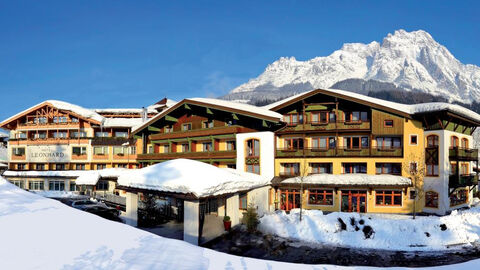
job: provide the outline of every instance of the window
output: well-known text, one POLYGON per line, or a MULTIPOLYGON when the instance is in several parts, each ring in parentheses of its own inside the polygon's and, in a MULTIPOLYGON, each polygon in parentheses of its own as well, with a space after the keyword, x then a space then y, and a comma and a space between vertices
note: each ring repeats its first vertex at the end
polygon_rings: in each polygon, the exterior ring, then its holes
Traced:
POLYGON ((44 190, 44 181, 29 181, 29 190, 44 190))
POLYGON ((16 134, 16 138, 19 139, 26 139, 27 137, 27 133, 25 132, 20 132, 16 134))
POLYGON ((376 196, 376 205, 379 206, 401 206, 402 204, 402 191, 388 190, 377 190, 376 192, 375 190, 376 196))
POLYGON ((109 133, 107 132, 103 132, 103 131, 101 132, 95 132, 95 137, 109 137, 109 133))
POLYGON ((384 127, 391 128, 394 126, 394 121, 392 120, 384 120, 384 127))
POLYGON ((246 208, 247 210, 248 204, 248 197, 247 193, 241 193, 239 196, 239 209, 245 210, 246 208))
POLYGON ((246 141, 246 156, 249 157, 259 157, 260 155, 260 144, 258 139, 250 139, 246 141))
POLYGON ((72 181, 70 183, 69 190, 72 191, 76 191, 77 190, 76 187, 76 183, 72 181))
POLYGON ((409 194, 409 198, 410 200, 414 200, 416 197, 416 190, 410 190, 409 194))
POLYGON ((412 174, 412 175, 417 173, 418 171, 418 166, 417 162, 410 162, 410 174, 412 174))
POLYGON ((24 181, 22 180, 11 180, 10 182, 16 186, 23 189, 24 187, 24 181))
POLYGON ((55 164, 55 170, 61 171, 65 170, 66 167, 65 164, 55 164))
POLYGON ((14 147, 16 148, 12 148, 12 154, 15 156, 24 156, 25 154, 25 148, 23 147, 14 147))
POLYGON ((437 192, 433 191, 427 191, 425 194, 425 207, 436 208, 438 208, 438 196, 439 196, 437 192))
POLYGON ((56 180, 54 181, 49 181, 49 190, 58 191, 64 191, 65 189, 65 185, 64 181, 60 181, 56 180))
POLYGON ((368 137, 364 136, 365 137, 360 137, 354 136, 356 137, 344 137, 344 148, 349 149, 355 149, 368 148, 369 144, 369 140, 368 137))
POLYGON ((439 171, 438 164, 426 164, 426 176, 437 176, 439 175, 439 171))
POLYGON ((235 151, 236 149, 236 142, 234 141, 227 141, 226 144, 227 147, 227 151, 235 151))
POLYGON ((320 112, 312 112, 310 118, 312 124, 326 124, 330 122, 334 122, 335 120, 335 113, 331 112, 324 111, 320 112))
POLYGON ((113 153, 114 155, 123 156, 125 154, 125 150, 126 148, 122 146, 116 146, 114 147, 113 148, 113 153))
POLYGON ((331 174, 332 172, 332 163, 310 163, 311 171, 312 174, 331 174))
POLYGON ((128 132, 122 131, 116 131, 115 133, 115 137, 119 137, 126 138, 128 137, 128 132))
POLYGON ((376 174, 384 174, 401 175, 401 163, 376 163, 376 174))
POLYGON ((93 148, 94 152, 94 155, 104 155, 108 154, 108 147, 101 146, 97 146, 93 148))
POLYGON ((355 122, 368 121, 368 116, 367 112, 354 111, 352 112, 344 112, 345 122, 355 122))
POLYGON ((451 136, 451 143, 450 148, 460 147, 459 146, 459 141, 458 137, 454 136, 451 136))
POLYGON ((37 171, 41 171, 45 170, 45 164, 36 164, 36 169, 37 171))
POLYGON ((282 171, 282 175, 287 176, 295 176, 299 175, 299 171, 300 165, 299 163, 281 163, 282 171))
POLYGON ((45 117, 38 117, 34 119, 34 123, 39 124, 46 124, 47 122, 47 118, 45 117))
POLYGON ((17 164, 17 170, 25 170, 26 168, 26 164, 17 164))
POLYGON ((169 153, 170 151, 170 145, 169 144, 165 144, 164 146, 163 144, 163 153, 169 153))
POLYGON ((214 127, 214 123, 213 120, 206 120, 208 121, 203 121, 202 124, 202 128, 206 129, 207 128, 212 128, 214 127))
POLYGON ((309 189, 308 192, 308 204, 313 205, 333 205, 333 191, 331 190, 310 189, 309 189))
POLYGON ((236 164, 227 164, 227 168, 234 169, 236 169, 236 164))
POLYGON ((468 175, 470 174, 469 167, 469 163, 461 163, 460 168, 460 174, 463 175, 468 175))
POLYGON ((304 145, 304 140, 301 138, 285 138, 284 141, 284 148, 292 150, 303 149, 304 145))
POLYGON ((202 151, 204 152, 208 152, 213 151, 213 147, 212 142, 206 142, 202 143, 202 151))
POLYGON ((130 153, 131 155, 135 155, 136 153, 136 146, 130 146, 130 153))
POLYGON ((460 189, 462 190, 457 190, 453 192, 450 196, 450 207, 462 204, 467 203, 468 199, 468 191, 464 189, 460 189))
POLYGON ((80 155, 86 155, 86 147, 72 147, 72 154, 75 155, 79 156, 80 155))
POLYGON ((260 165, 258 164, 247 164, 246 167, 247 172, 258 174, 260 174, 260 165))
POLYGON ((468 139, 464 138, 462 138, 461 143, 461 148, 466 149, 470 148, 469 147, 469 143, 468 139))
POLYGON ((106 164, 97 164, 96 167, 97 171, 98 170, 106 169, 106 164))
POLYGON ((344 174, 357 173, 366 173, 367 171, 367 164, 365 163, 343 163, 342 165, 344 174))
POLYGON ((108 181, 101 180, 97 182, 96 186, 96 190, 99 191, 103 191, 108 190, 109 186, 109 185, 108 181))
POLYGON ((67 132, 67 131, 58 131, 53 132, 53 137, 56 138, 66 138, 68 137, 67 132))
POLYGON ((451 163, 450 166, 451 170, 451 174, 456 174, 457 172, 457 164, 455 163, 451 163))
POLYGON ((56 123, 67 123, 67 117, 63 116, 61 116, 59 117, 57 116, 53 118, 53 122, 56 123))
POLYGON ((418 139, 417 135, 410 135, 410 145, 417 145, 418 143, 418 139))
POLYGON ((78 131, 74 131, 70 133, 72 138, 86 138, 87 136, 87 135, 86 131, 82 130, 78 131))
POLYGON ((151 145, 149 145, 147 151, 147 153, 154 153, 154 147, 151 145))
POLYGON ((186 124, 182 124, 182 131, 185 131, 192 130, 192 124, 190 123, 184 123, 186 124))
POLYGON ((288 124, 286 125, 296 125, 303 122, 303 115, 299 114, 301 115, 294 113, 296 114, 288 114, 283 116, 283 120, 288 124))
POLYGON ((173 131, 173 126, 171 125, 167 125, 169 126, 165 126, 165 133, 172 133, 173 131))
POLYGON ((34 138, 37 139, 46 139, 47 137, 47 133, 45 132, 38 132, 34 134, 34 138))
POLYGON ((430 135, 428 136, 427 137, 427 147, 438 147, 439 143, 439 137, 436 135, 430 135))
POLYGON ((85 170, 85 164, 76 164, 75 166, 75 170, 85 170))
POLYGON ((336 142, 335 137, 316 137, 312 138, 312 148, 315 149, 335 149, 336 145, 336 142))
POLYGON ((76 123, 80 122, 79 121, 79 119, 74 117, 72 117, 71 120, 71 122, 76 123))
POLYGON ((400 148, 401 146, 401 138, 399 137, 377 137, 376 140, 377 148, 380 149, 385 149, 400 148))
POLYGON ((181 147, 182 150, 180 151, 185 152, 189 152, 189 145, 187 142, 186 144, 182 144, 181 147))

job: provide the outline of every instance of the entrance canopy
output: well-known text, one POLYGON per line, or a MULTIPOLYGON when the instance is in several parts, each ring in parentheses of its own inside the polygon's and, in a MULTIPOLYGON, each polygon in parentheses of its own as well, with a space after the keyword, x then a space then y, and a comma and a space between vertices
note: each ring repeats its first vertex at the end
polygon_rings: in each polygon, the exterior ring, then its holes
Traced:
POLYGON ((367 186, 367 187, 384 186, 398 186, 405 187, 413 185, 411 179, 405 177, 393 175, 386 175, 388 174, 380 175, 356 174, 342 174, 338 175, 328 174, 314 174, 303 177, 295 177, 282 180, 276 180, 272 181, 272 184, 281 186, 284 185, 292 185, 299 184, 314 185, 334 187, 367 186))
POLYGON ((215 196, 245 191, 270 184, 270 179, 255 174, 229 169, 218 168, 212 165, 197 161, 186 159, 175 159, 140 169, 136 169, 128 170, 119 175, 117 182, 121 190, 123 187, 175 193, 191 194, 198 198, 215 196))

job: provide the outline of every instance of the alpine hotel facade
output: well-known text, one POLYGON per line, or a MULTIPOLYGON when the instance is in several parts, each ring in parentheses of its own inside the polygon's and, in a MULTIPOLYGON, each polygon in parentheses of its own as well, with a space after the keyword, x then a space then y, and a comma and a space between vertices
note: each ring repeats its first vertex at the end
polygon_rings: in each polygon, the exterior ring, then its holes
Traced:
MULTIPOLYGON (((0 127, 10 130, 9 153, 9 171, 101 169, 115 167, 138 168, 176 158, 187 158, 201 161, 223 168, 229 168, 263 175, 272 178, 268 201, 271 210, 280 209, 288 211, 301 205, 305 209, 319 209, 325 211, 385 213, 403 213, 422 212, 442 214, 470 204, 478 184, 478 150, 471 148, 473 144, 472 134, 480 124, 480 116, 460 106, 440 103, 436 106, 404 105, 372 98, 340 90, 317 89, 294 96, 263 107, 259 107, 222 100, 199 98, 187 99, 152 112, 145 118, 139 112, 130 117, 137 119, 128 126, 114 125, 126 121, 104 120, 125 117, 102 111, 89 115, 46 101, 1 123, 0 127)), ((36 180, 27 180, 8 176, 9 180, 26 189, 42 189, 34 184, 36 180)), ((244 209, 251 198, 240 196, 240 208, 244 209)), ((73 190, 65 181, 64 190, 73 190)))

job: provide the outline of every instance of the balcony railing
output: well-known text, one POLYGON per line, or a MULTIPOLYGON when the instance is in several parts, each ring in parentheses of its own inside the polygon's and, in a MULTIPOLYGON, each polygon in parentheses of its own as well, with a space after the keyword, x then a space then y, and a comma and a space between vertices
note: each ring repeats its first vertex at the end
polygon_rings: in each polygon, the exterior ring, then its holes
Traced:
POLYGON ((471 161, 477 161, 478 159, 478 149, 463 148, 459 148, 457 147, 455 148, 450 148, 449 151, 449 158, 452 160, 471 161))
POLYGON ((449 187, 452 188, 463 187, 477 185, 478 183, 478 175, 474 174, 471 174, 467 175, 450 175, 449 178, 449 187))
POLYGON ((153 134, 149 136, 150 140, 157 140, 172 139, 185 138, 190 137, 188 138, 207 136, 232 135, 233 139, 237 133, 253 132, 255 130, 248 128, 235 125, 234 126, 216 127, 212 128, 200 129, 194 129, 190 130, 180 131, 165 133, 161 133, 153 134))
POLYGON ((325 122, 305 121, 305 123, 300 122, 288 124, 285 130, 288 131, 295 131, 312 130, 316 131, 329 130, 327 131, 336 130, 370 130, 371 125, 371 121, 343 121, 329 122, 325 122))
POLYGON ((141 154, 137 155, 137 160, 163 160, 180 158, 197 159, 236 159, 236 151, 216 151, 194 152, 177 152, 159 153, 141 154))
POLYGON ((287 158, 294 157, 403 157, 403 148, 377 148, 373 147, 371 148, 367 147, 361 148, 346 148, 342 147, 340 148, 328 148, 330 149, 322 148, 277 148, 276 157, 282 158, 283 157, 287 158))

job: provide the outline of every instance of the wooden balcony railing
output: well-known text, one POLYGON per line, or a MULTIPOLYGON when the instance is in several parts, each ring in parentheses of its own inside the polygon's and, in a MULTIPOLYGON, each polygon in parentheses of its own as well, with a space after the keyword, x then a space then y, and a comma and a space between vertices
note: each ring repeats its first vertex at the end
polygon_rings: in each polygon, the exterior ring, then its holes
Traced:
POLYGON ((195 159, 236 159, 236 151, 206 151, 204 152, 177 152, 161 153, 139 154, 137 156, 137 160, 164 160, 180 158, 195 159))
POLYGON ((342 147, 338 148, 328 148, 330 149, 322 148, 277 148, 276 157, 280 158, 307 157, 403 157, 403 148, 377 148, 373 147, 371 148, 367 147, 363 148, 347 148, 342 147))
POLYGON ((252 129, 239 126, 226 126, 224 127, 219 127, 203 129, 189 130, 183 131, 179 131, 168 133, 163 133, 153 134, 149 136, 150 140, 163 140, 168 139, 187 138, 209 136, 223 135, 232 134, 232 139, 234 136, 234 134, 240 133, 251 132, 256 131, 252 129))
POLYGON ((471 186, 479 184, 478 183, 478 175, 474 174, 470 174, 466 175, 450 175, 449 178, 449 188, 454 188, 471 186))
POLYGON ((457 147, 453 148, 449 148, 449 157, 451 160, 468 161, 477 161, 478 159, 478 149, 462 148, 457 147))
POLYGON ((297 122, 299 123, 288 124, 286 128, 281 132, 286 131, 333 131, 337 130, 341 131, 356 130, 370 130, 371 125, 371 121, 360 121, 348 122, 344 121, 328 122, 321 122, 307 121, 304 123, 297 122))

